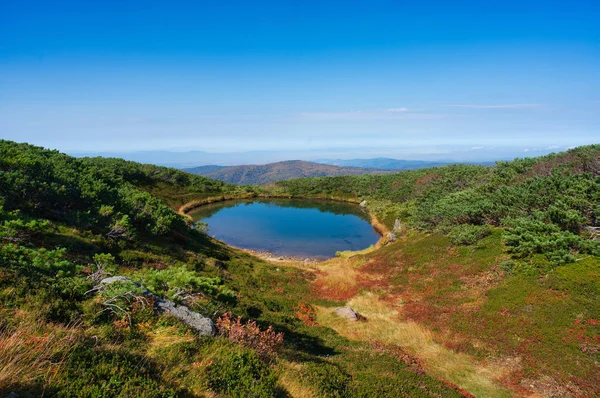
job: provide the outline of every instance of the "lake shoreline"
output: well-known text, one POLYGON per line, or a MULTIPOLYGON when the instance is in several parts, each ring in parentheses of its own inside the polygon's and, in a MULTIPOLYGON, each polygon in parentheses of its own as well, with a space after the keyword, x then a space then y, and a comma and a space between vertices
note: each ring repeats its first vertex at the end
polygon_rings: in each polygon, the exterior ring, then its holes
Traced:
MULTIPOLYGON (((220 202, 240 200, 267 199, 289 199, 312 200, 319 200, 354 204, 358 205, 362 202, 358 199, 320 196, 298 196, 271 194, 258 194, 254 193, 250 195, 224 195, 212 197, 191 201, 179 207, 177 212, 191 220, 193 219, 188 213, 200 207, 220 202)), ((336 257, 335 255, 328 258, 313 258, 309 256, 305 257, 292 256, 288 255, 278 255, 265 250, 255 250, 242 248, 223 242, 225 244, 235 249, 240 250, 269 262, 295 262, 316 263, 329 260, 336 257)), ((373 248, 377 249, 389 242, 389 238, 385 236, 390 232, 389 228, 377 218, 375 214, 366 207, 361 206, 367 215, 369 223, 379 237, 373 248)), ((357 250, 356 254, 363 250, 357 250)))

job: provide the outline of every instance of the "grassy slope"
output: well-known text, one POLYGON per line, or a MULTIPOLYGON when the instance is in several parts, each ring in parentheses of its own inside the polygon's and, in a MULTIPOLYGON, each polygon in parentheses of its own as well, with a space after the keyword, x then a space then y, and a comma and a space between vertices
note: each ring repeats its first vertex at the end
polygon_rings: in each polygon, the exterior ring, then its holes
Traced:
MULTIPOLYGON (((210 396, 215 388, 214 369, 239 369, 218 375, 233 383, 241 381, 250 383, 230 395, 272 394, 299 396, 452 396, 460 393, 436 379, 448 380, 479 396, 527 395, 533 391, 547 396, 598 395, 598 306, 598 257, 579 255, 575 263, 552 267, 552 271, 541 275, 505 271, 501 266, 508 257, 502 242, 502 229, 496 227, 491 235, 470 246, 455 246, 441 233, 405 231, 398 242, 374 251, 310 266, 295 263, 271 265, 195 233, 156 235, 142 233, 133 240, 115 241, 105 238, 102 230, 86 229, 65 221, 54 219, 52 229, 19 244, 33 249, 67 247, 66 259, 82 267, 72 274, 59 274, 38 260, 15 263, 0 257, 0 347, 17 346, 17 351, 1 350, 0 391, 19 390, 26 396, 39 396, 42 390, 61 396, 210 396), (144 280, 147 271, 182 267, 201 277, 218 277, 223 281, 219 289, 233 289, 236 299, 221 299, 208 293, 196 294, 189 304, 208 315, 229 310, 285 333, 285 343, 276 361, 264 364, 251 351, 222 338, 198 338, 173 319, 155 315, 144 306, 133 308, 131 325, 125 315, 108 316, 94 297, 83 293, 90 288, 85 276, 93 270, 95 253, 113 253, 119 273, 144 280), (331 314, 334 307, 347 303, 367 317, 364 321, 349 323, 331 314), (248 363, 264 371, 261 375, 243 370, 248 363)), ((398 215, 410 214, 403 201, 426 202, 490 180, 490 170, 468 166, 387 175, 301 180, 279 190, 289 194, 368 198, 370 205, 391 224, 398 215)), ((226 192, 224 188, 208 189, 169 177, 151 166, 150 180, 132 181, 143 190, 156 193, 174 208, 189 196, 195 199, 226 192)), ((526 166, 511 182, 519 185, 525 175, 549 160, 526 166)), ((546 269, 548 260, 539 254, 527 259, 537 269, 546 269)))
MULTIPOLYGON (((365 315, 368 320, 365 324, 346 324, 331 316, 327 308, 321 309, 318 320, 348 337, 361 341, 377 340, 403 347, 422 361, 429 373, 453 382, 480 396, 504 395, 501 385, 519 395, 538 393, 544 396, 594 396, 600 393, 598 364, 600 312, 598 307, 600 260, 597 256, 579 253, 574 263, 555 266, 539 253, 520 259, 524 265, 516 269, 507 266, 509 257, 503 242, 503 228, 493 228, 491 235, 471 245, 455 245, 438 232, 429 233, 405 231, 400 241, 374 252, 349 258, 349 264, 323 265, 314 286, 320 297, 347 303, 365 315)), ((435 206, 448 195, 464 189, 479 189, 499 178, 502 168, 486 169, 469 166, 423 170, 387 176, 370 176, 298 180, 280 183, 278 188, 293 195, 309 196, 326 194, 339 197, 350 196, 365 198, 390 228, 397 217, 409 225, 423 226, 419 212, 435 206)), ((526 187, 529 179, 551 178, 552 169, 568 165, 571 174, 584 173, 598 176, 598 146, 514 164, 521 170, 501 182, 504 186, 526 187)), ((442 221, 438 231, 447 231, 442 221)))
MULTIPOLYGON (((181 229, 181 223, 171 223, 173 231, 153 228, 163 222, 158 218, 135 218, 147 210, 120 203, 135 198, 148 199, 135 190, 159 192, 162 199, 174 206, 189 195, 194 197, 224 193, 222 185, 205 180, 192 181, 175 171, 116 160, 93 159, 77 161, 63 155, 33 147, 2 142, 1 184, 3 208, 0 213, 0 396, 15 390, 23 396, 215 396, 223 379, 235 388, 224 395, 241 396, 460 396, 458 391, 416 369, 397 351, 373 350, 369 343, 349 340, 331 328, 314 324, 311 303, 322 305, 331 301, 314 300, 310 282, 315 273, 284 266, 274 266, 223 245, 195 231, 181 229), (284 344, 276 358, 263 362, 252 349, 240 346, 224 338, 198 338, 180 323, 168 317, 154 314, 148 303, 138 300, 122 302, 127 312, 107 312, 101 303, 105 298, 89 293, 91 282, 88 277, 104 261, 111 273, 125 275, 146 284, 158 294, 171 294, 170 284, 182 285, 177 278, 165 279, 165 286, 151 282, 149 276, 179 269, 183 278, 219 278, 212 288, 183 284, 190 296, 185 302, 198 311, 215 316, 227 310, 256 321, 264 331, 269 325, 285 334, 284 344), (102 203, 109 199, 112 207, 129 215, 137 232, 112 240, 105 235, 112 228, 110 220, 100 220, 109 212, 102 203), (81 219, 83 210, 75 206, 81 199, 90 203, 90 214, 97 214, 98 220, 81 219), (31 204, 17 200, 19 192, 37 189, 42 183, 47 188, 35 192, 31 204), (130 184, 136 188, 117 195, 111 185, 130 184), (46 211, 43 204, 55 201, 61 212, 46 211), (87 180, 95 182, 93 190, 86 185, 87 180), (67 248, 64 253, 52 251, 58 247, 67 248), (111 254, 109 260, 96 254, 111 254)), ((154 203, 154 208, 170 221, 174 213, 154 203)))
POLYGON ((232 166, 219 169, 206 171, 201 168, 194 168, 184 170, 192 173, 202 175, 210 178, 234 184, 260 185, 268 183, 296 178, 323 176, 356 175, 361 174, 378 174, 385 173, 385 171, 360 168, 335 166, 303 161, 286 161, 262 165, 248 165, 232 166))

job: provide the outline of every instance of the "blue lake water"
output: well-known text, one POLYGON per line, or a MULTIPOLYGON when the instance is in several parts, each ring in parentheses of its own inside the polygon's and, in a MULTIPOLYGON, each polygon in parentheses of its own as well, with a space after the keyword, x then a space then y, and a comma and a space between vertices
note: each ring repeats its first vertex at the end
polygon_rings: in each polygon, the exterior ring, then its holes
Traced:
POLYGON ((239 248, 270 252, 277 255, 284 256, 319 258, 327 258, 335 256, 336 251, 353 250, 362 250, 376 243, 379 237, 369 222, 366 212, 357 205, 347 203, 319 200, 277 199, 261 199, 249 201, 226 201, 200 207, 189 213, 193 220, 207 223, 209 228, 208 234, 226 243, 239 248))

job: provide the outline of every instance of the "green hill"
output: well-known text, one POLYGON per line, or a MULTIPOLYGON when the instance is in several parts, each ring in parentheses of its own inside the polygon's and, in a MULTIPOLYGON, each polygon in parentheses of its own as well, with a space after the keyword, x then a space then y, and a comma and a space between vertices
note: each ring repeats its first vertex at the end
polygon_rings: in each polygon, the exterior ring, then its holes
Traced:
POLYGON ((522 396, 536 393, 545 396, 597 396, 598 358, 600 256, 594 230, 598 226, 600 190, 600 146, 590 146, 534 159, 521 159, 488 167, 459 165, 390 174, 297 179, 261 187, 234 186, 176 170, 113 159, 93 158, 75 159, 56 151, 0 140, 0 397, 14 391, 23 396, 156 396, 355 397, 522 396), (288 262, 272 264, 220 243, 194 228, 176 210, 184 203, 208 198, 268 195, 366 200, 368 210, 391 229, 400 220, 397 240, 381 247, 315 264, 288 262), (201 337, 186 324, 157 310, 157 301, 166 299, 212 318, 221 332, 215 337, 201 337), (334 315, 334 309, 348 304, 364 317, 351 323, 334 315), (96 281, 111 274, 129 278, 108 286, 96 281))
POLYGON ((324 176, 359 175, 362 174, 383 174, 387 171, 372 169, 352 167, 344 167, 297 160, 292 160, 261 165, 245 165, 224 167, 214 170, 205 166, 201 166, 196 168, 184 169, 184 171, 205 176, 214 179, 233 184, 252 185, 261 185, 269 183, 297 178, 324 176))

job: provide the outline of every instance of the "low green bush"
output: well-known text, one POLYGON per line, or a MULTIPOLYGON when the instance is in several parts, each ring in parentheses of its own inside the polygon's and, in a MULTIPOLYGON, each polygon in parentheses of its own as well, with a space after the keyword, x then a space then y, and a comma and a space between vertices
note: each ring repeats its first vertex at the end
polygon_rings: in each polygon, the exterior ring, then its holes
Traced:
POLYGON ((156 294, 166 296, 172 300, 176 301, 180 301, 189 295, 200 294, 212 297, 218 298, 223 301, 231 300, 235 298, 235 293, 222 285, 222 280, 218 277, 207 277, 199 276, 197 272, 188 270, 185 266, 173 266, 164 270, 146 269, 138 274, 141 283, 151 291, 156 294))
POLYGON ((216 359, 212 364, 208 366, 206 376, 209 388, 216 392, 232 397, 247 398, 271 398, 277 396, 277 379, 274 373, 268 365, 261 361, 257 354, 251 351, 244 351, 242 354, 234 353, 216 359))
POLYGON ((535 254, 542 254, 555 265, 559 265, 575 261, 574 253, 582 253, 599 254, 598 244, 595 241, 585 239, 581 236, 570 231, 561 229, 558 225, 545 221, 544 213, 537 213, 531 217, 524 217, 505 221, 510 227, 503 233, 503 238, 507 247, 509 252, 516 258, 522 258, 529 257, 535 254))
POLYGON ((455 244, 462 245, 471 245, 491 234, 491 228, 486 225, 480 225, 462 224, 456 226, 452 228, 448 234, 450 241, 455 244))
POLYGON ((63 366, 62 374, 55 384, 55 396, 60 397, 140 397, 175 397, 180 396, 182 392, 168 385, 167 381, 161 380, 159 369, 151 360, 124 352, 99 350, 93 350, 89 345, 82 345, 74 350, 63 366))
POLYGON ((310 363, 306 368, 303 375, 311 386, 315 387, 318 390, 321 397, 341 398, 348 397, 351 391, 350 389, 351 377, 337 366, 326 362, 320 363, 310 363))

